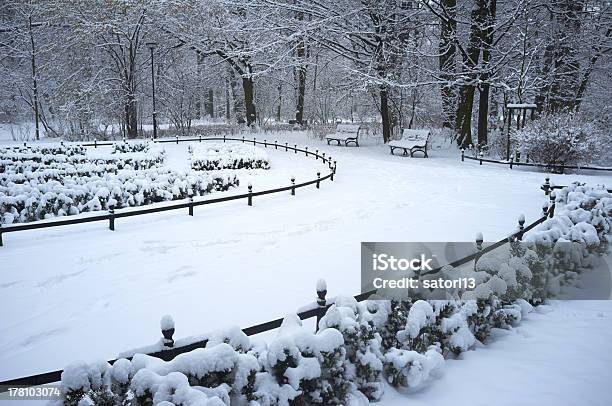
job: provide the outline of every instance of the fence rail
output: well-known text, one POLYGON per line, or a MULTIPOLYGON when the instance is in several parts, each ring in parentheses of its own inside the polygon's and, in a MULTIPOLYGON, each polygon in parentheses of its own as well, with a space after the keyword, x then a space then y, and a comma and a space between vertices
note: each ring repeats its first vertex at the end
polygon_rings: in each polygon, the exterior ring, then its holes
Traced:
MULTIPOLYGON (((505 238, 485 247, 482 234, 478 233, 476 240, 477 251, 474 253, 445 265, 455 267, 467 264, 472 261, 476 261, 483 255, 516 240, 522 240, 523 235, 548 219, 554 217, 555 205, 555 196, 547 178, 545 183, 541 188, 550 199, 542 208, 542 216, 525 227, 525 218, 521 215, 518 220, 518 229, 505 238)), ((7 391, 9 386, 23 385, 34 386, 57 382, 61 380, 62 370, 48 372, 4 381, 0 382, 0 392, 7 391)), ((169 335, 169 341, 167 332, 162 331, 165 341, 169 342, 168 347, 156 352, 146 354, 166 361, 171 360, 180 354, 186 353, 198 348, 204 348, 208 340, 201 340, 178 347, 174 347, 172 338, 173 330, 169 335)), ((302 320, 316 318, 316 328, 318 329, 319 320, 323 317, 333 302, 326 299, 327 291, 318 288, 316 304, 313 308, 297 313, 298 317, 302 320)), ((283 317, 241 329, 247 336, 251 336, 273 330, 282 326, 283 317)), ((354 298, 359 302, 366 300, 377 293, 375 289, 355 295, 354 298)), ((445 267, 442 266, 420 275, 424 276, 440 272, 445 267)), ((107 361, 112 365, 117 359, 107 361)), ((565 186, 557 186, 553 188, 561 188, 565 186)), ((124 357, 130 359, 133 357, 124 357)))
MULTIPOLYGON (((40 221, 4 226, 0 223, 0 247, 3 247, 3 234, 14 232, 102 221, 109 221, 109 230, 114 230, 116 219, 180 209, 188 209, 191 216, 194 207, 243 199, 247 199, 248 205, 252 205, 252 198, 258 196, 289 191, 295 196, 295 190, 301 188, 313 185, 318 189, 321 182, 328 180, 333 181, 337 170, 337 161, 333 161, 331 156, 326 156, 324 152, 319 153, 318 148, 313 152, 308 150, 308 147, 298 148, 296 144, 289 147, 288 143, 280 144, 276 141, 272 142, 265 140, 259 141, 255 138, 249 140, 245 138, 217 137, 200 137, 194 138, 181 138, 158 140, 154 142, 163 143, 194 142, 211 141, 237 141, 257 145, 262 145, 266 148, 271 147, 283 149, 287 152, 304 153, 306 157, 313 156, 317 160, 321 159, 323 164, 327 164, 330 172, 321 177, 321 173, 317 171, 317 178, 296 184, 295 178, 291 178, 291 184, 287 186, 253 192, 250 186, 248 193, 201 200, 191 200, 187 202, 171 203, 163 206, 147 207, 116 212, 111 209, 105 214, 99 214, 47 221, 40 221)), ((85 147, 92 147, 111 146, 114 142, 107 142, 99 143, 95 141, 91 143, 84 143, 78 144, 85 147)))
POLYGON ((516 166, 539 167, 549 169, 557 169, 563 172, 565 169, 578 170, 607 171, 612 171, 612 167, 583 166, 575 165, 568 165, 546 164, 531 162, 525 162, 515 161, 514 159, 506 160, 497 160, 485 158, 481 155, 477 156, 469 156, 465 155, 465 150, 461 150, 461 161, 469 160, 478 161, 481 166, 483 163, 490 163, 504 165, 508 165, 511 169, 516 166))

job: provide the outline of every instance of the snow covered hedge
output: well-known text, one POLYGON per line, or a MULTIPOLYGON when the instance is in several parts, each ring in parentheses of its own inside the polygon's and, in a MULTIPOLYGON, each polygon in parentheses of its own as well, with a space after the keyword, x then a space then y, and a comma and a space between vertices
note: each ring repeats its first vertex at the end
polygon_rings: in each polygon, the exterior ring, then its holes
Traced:
MULTIPOLYGON (((69 405, 100 403, 109 404, 124 404, 133 399, 135 404, 214 405, 247 404, 252 405, 364 405, 382 398, 385 381, 394 386, 415 389, 422 388, 439 375, 447 358, 474 348, 477 342, 487 342, 493 328, 510 328, 519 324, 523 317, 545 298, 554 295, 559 284, 576 282, 571 273, 579 273, 588 263, 591 256, 607 249, 612 225, 612 195, 602 188, 574 184, 557 193, 557 214, 524 236, 524 243, 514 242, 506 257, 487 255, 480 258, 474 268, 463 271, 479 280, 476 289, 459 292, 450 300, 420 300, 413 298, 357 302, 353 297, 337 297, 321 320, 316 334, 304 328, 296 314, 286 316, 276 337, 268 342, 254 342, 237 328, 209 335, 206 347, 183 354, 168 362, 137 353, 132 360, 120 359, 112 366, 103 361, 91 364, 78 363, 67 366, 62 375, 63 403, 69 405), (567 243, 571 250, 559 249, 567 243)), ((442 272, 460 271, 446 268, 442 272)))
POLYGON ((195 170, 202 171, 225 169, 269 169, 270 167, 268 156, 264 150, 255 146, 238 143, 217 143, 203 145, 189 146, 191 168, 195 170))
POLYGON ((111 151, 101 148, 97 150, 90 150, 88 154, 84 147, 76 145, 48 145, 28 147, 0 148, 0 173, 24 173, 30 171, 35 171, 45 167, 52 167, 59 164, 72 165, 88 163, 98 165, 114 165, 114 169, 149 169, 161 165, 164 161, 166 151, 158 144, 146 141, 144 142, 114 144, 111 151))
POLYGON ((112 151, 91 151, 87 156, 84 147, 63 145, 8 148, 0 149, 0 222, 8 224, 29 222, 59 216, 74 215, 79 213, 145 205, 158 202, 183 199, 191 195, 200 196, 217 191, 224 191, 240 183, 235 175, 227 171, 187 174, 158 167, 164 160, 164 150, 157 144, 145 142, 115 144, 112 151))
POLYGON ((159 404, 167 401, 175 405, 228 405, 232 404, 267 405, 366 405, 370 401, 380 400, 383 395, 383 379, 396 386, 420 388, 437 376, 444 363, 444 354, 451 344, 467 349, 476 341, 470 327, 470 315, 490 313, 490 308, 479 308, 475 302, 405 302, 401 304, 382 301, 369 301, 358 303, 351 297, 338 297, 321 322, 319 332, 315 334, 303 327, 297 315, 287 315, 277 337, 268 342, 253 342, 237 328, 211 336, 205 348, 182 354, 168 362, 142 354, 136 354, 132 360, 120 359, 111 366, 105 360, 89 364, 78 362, 67 366, 62 374, 63 405, 101 404, 124 404, 132 398, 136 404, 159 404), (412 345, 416 340, 430 344, 423 350, 412 345), (443 332, 444 338, 438 341, 432 333, 433 329, 443 332), (385 341, 384 336, 395 336, 394 341, 385 341))

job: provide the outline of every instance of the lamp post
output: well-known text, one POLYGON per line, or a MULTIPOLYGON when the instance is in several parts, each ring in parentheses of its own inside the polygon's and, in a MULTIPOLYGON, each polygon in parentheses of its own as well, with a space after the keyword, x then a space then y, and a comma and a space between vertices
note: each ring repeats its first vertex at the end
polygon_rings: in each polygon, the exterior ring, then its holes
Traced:
POLYGON ((151 67, 152 89, 152 95, 153 113, 152 111, 153 119, 153 138, 157 140, 157 115, 155 99, 155 84, 154 65, 153 60, 154 54, 154 50, 157 46, 157 42, 148 42, 146 45, 149 47, 151 55, 151 67))

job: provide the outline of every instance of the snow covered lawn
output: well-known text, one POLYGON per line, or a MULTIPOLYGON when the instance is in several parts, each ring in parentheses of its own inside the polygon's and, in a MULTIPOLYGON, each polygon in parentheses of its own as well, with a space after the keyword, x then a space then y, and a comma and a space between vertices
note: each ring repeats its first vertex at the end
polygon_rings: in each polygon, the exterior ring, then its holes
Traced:
MULTIPOLYGON (((519 214, 525 214, 528 224, 539 216, 545 197, 539 188, 546 174, 460 162, 457 151, 432 150, 429 159, 390 156, 387 147, 366 139, 360 148, 331 147, 302 135, 288 134, 277 139, 322 150, 339 162, 335 182, 324 182, 319 189, 298 189, 295 195, 271 195, 254 198, 252 208, 242 201, 196 208, 194 218, 178 211, 118 220, 113 233, 103 224, 90 224, 4 235, 5 247, 0 248, 0 305, 5 311, 0 332, 0 380, 58 369, 77 359, 113 358, 121 351, 153 343, 160 339, 159 317, 171 313, 176 321, 176 338, 199 334, 231 325, 244 327, 281 316, 315 300, 315 283, 319 277, 327 279, 329 296, 358 294, 360 285, 360 241, 472 241, 479 230, 489 242, 514 231, 519 214)), ((310 157, 267 148, 271 170, 248 172, 240 169, 241 187, 227 193, 243 193, 249 180, 255 190, 288 184, 293 175, 298 182, 314 178, 323 165, 310 157)), ((574 305, 579 313, 581 304, 563 303, 558 310, 547 315, 536 315, 516 332, 529 331, 554 316, 568 320, 566 335, 584 334, 584 344, 610 342, 611 302, 592 303, 592 312, 603 312, 604 317, 563 317, 574 305), (600 321, 608 324, 603 331, 600 321)), ((465 371, 479 371, 480 366, 471 367, 470 361, 488 348, 466 354, 464 361, 449 361, 445 378, 465 382, 465 371)), ((168 168, 179 170, 189 169, 187 144, 166 144, 168 168)), ((536 391, 538 379, 547 385, 557 372, 542 375, 537 364, 521 375, 515 367, 503 369, 533 383, 536 391)), ((611 182, 603 175, 552 175, 552 181, 561 185, 577 179, 591 184, 611 182)), ((496 345, 521 352, 520 335, 503 336, 496 345)), ((559 353, 550 353, 543 371, 554 371, 564 361, 559 353)), ((572 352, 577 357, 606 358, 595 346, 572 352)), ((454 396, 442 380, 425 390, 454 396)), ((549 330, 541 330, 541 346, 547 345, 549 330)), ((570 391, 572 383, 587 383, 576 376, 563 387, 570 391)), ((488 366, 498 359, 501 350, 489 358, 488 366)), ((480 393, 474 388, 469 399, 473 400, 480 393)), ((589 368, 591 358, 578 367, 589 368)), ((559 319, 549 326, 561 328, 559 319)), ((559 344, 552 344, 552 350, 561 351, 559 344)), ((494 380, 494 372, 484 378, 494 380)), ((568 368, 580 362, 568 362, 568 368)))

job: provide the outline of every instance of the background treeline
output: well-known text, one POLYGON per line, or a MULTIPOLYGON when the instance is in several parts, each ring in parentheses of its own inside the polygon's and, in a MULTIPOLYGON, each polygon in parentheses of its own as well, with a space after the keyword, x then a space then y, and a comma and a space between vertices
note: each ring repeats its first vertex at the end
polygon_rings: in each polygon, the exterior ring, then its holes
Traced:
POLYGON ((337 120, 378 122, 385 142, 402 128, 425 126, 448 127, 460 145, 485 144, 492 129, 501 127, 505 103, 537 103, 540 112, 578 111, 602 122, 608 119, 612 97, 610 61, 612 8, 610 1, 562 0, 164 0, 153 2, 137 0, 8 0, 0 5, 0 122, 32 122, 37 134, 80 138, 117 133, 133 138, 152 124, 152 69, 155 79, 158 122, 169 124, 181 133, 188 133, 198 120, 264 125, 279 122, 333 123, 337 120), (156 43, 152 65, 150 43, 156 43))

